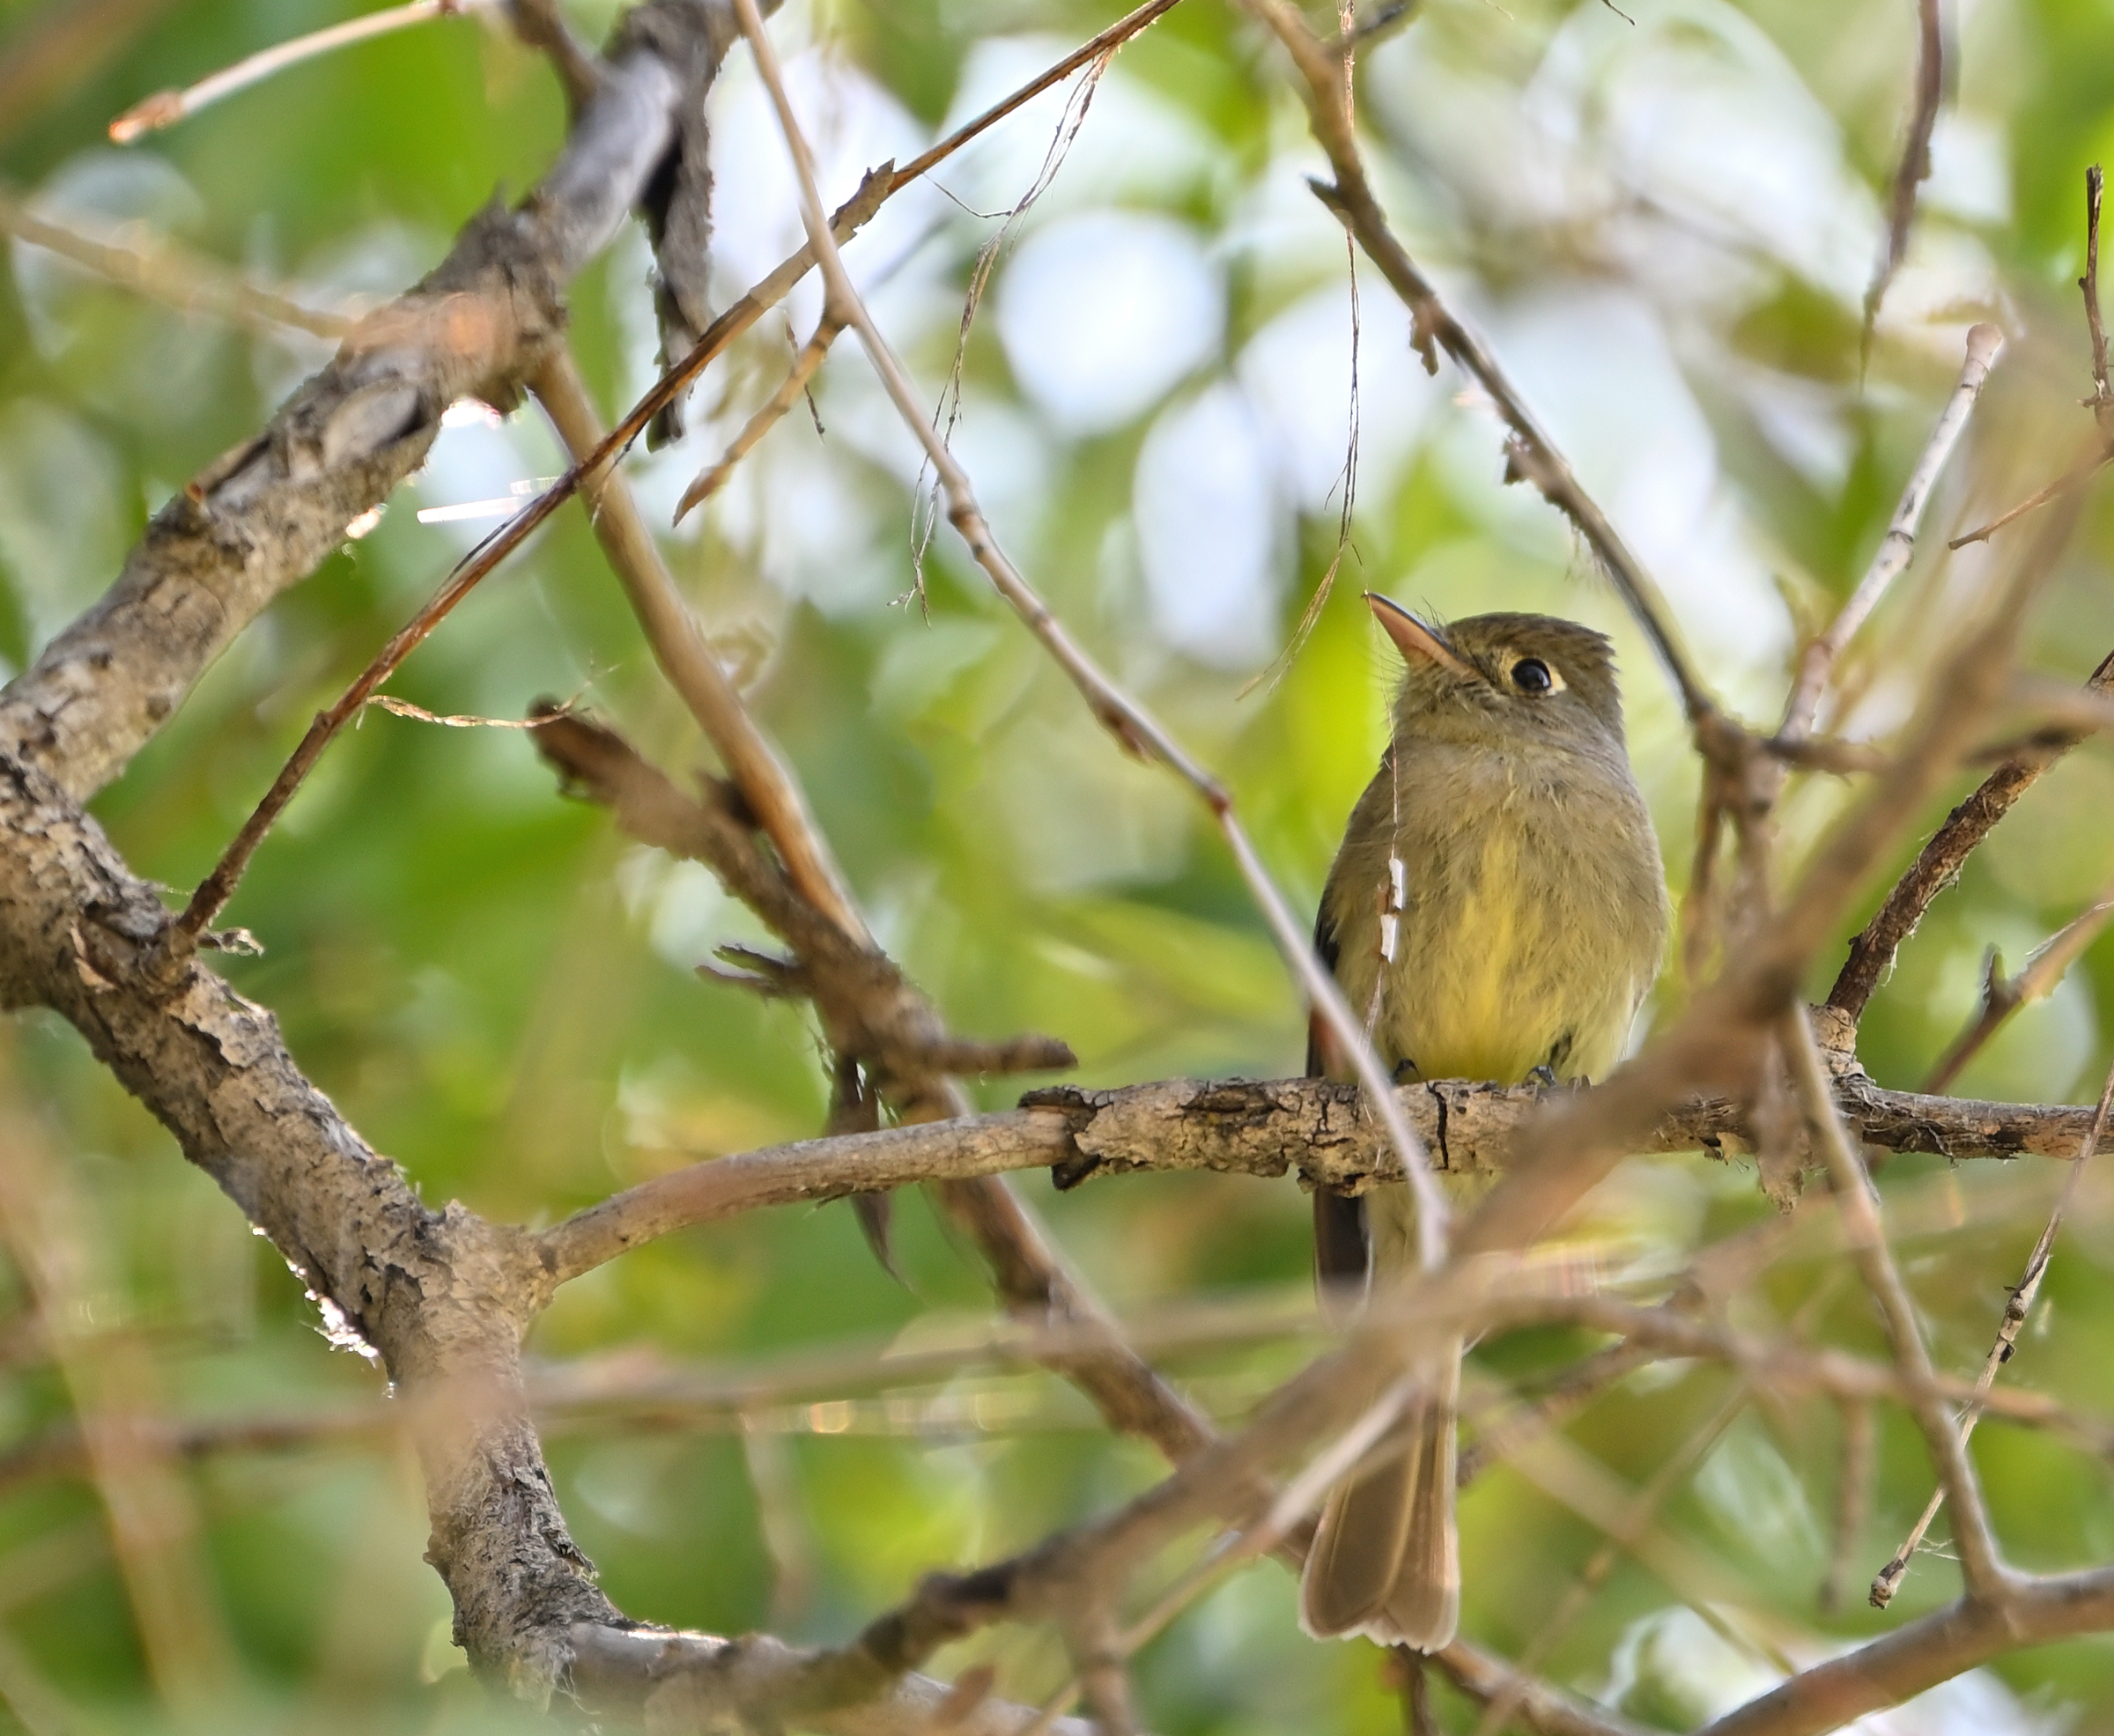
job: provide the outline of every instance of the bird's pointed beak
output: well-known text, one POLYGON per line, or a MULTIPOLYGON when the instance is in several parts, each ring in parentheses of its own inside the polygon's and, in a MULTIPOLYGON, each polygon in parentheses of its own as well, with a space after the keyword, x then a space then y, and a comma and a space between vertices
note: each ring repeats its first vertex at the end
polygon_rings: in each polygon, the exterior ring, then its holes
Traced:
POLYGON ((1364 595, 1374 617, 1406 659, 1414 665, 1419 661, 1438 666, 1463 679, 1476 678, 1478 673, 1467 664, 1430 627, 1386 595, 1370 591, 1364 595))

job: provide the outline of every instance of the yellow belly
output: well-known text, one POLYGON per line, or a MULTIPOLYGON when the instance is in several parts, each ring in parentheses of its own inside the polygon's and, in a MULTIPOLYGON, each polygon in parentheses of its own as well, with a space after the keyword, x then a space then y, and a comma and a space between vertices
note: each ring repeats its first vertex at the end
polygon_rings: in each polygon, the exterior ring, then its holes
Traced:
POLYGON ((1519 873, 1520 831, 1503 824, 1487 828, 1475 850, 1452 858, 1444 883, 1411 896, 1397 926, 1393 961, 1382 956, 1383 926, 1354 924, 1347 955, 1338 959, 1337 972, 1387 1062, 1424 1078, 1464 1078, 1513 1084, 1545 1065, 1560 1079, 1600 1078, 1621 1058, 1636 1005, 1649 979, 1649 964, 1615 957, 1579 957, 1578 911, 1562 907, 1532 890, 1548 881, 1519 873))

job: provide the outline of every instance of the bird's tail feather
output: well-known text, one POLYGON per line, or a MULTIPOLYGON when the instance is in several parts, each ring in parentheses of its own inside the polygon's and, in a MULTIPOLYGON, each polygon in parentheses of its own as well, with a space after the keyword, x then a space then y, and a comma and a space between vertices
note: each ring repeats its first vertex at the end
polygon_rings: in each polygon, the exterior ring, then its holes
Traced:
POLYGON ((1457 1339, 1434 1347, 1423 1371, 1428 1380, 1382 1448, 1383 1461, 1341 1483, 1326 1502, 1302 1583, 1302 1624, 1318 1638, 1361 1632, 1379 1641, 1434 1652, 1452 1641, 1459 1623, 1460 1572, 1455 1519, 1456 1429, 1460 1344, 1457 1339))

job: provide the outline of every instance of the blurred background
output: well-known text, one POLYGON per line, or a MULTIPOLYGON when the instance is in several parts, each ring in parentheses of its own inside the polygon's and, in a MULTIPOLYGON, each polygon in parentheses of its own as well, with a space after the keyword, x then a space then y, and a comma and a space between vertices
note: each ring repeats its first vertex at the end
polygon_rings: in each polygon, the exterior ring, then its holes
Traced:
MULTIPOLYGON (((1361 58, 1358 116, 1382 198, 1411 250, 1490 344, 1670 599, 1697 659, 1734 710, 1769 721, 1790 659, 1868 561, 1978 318, 1999 321, 2012 346, 1941 488, 1919 553, 1847 665, 1853 702, 1831 721, 1882 737, 2006 548, 1931 551, 2054 476, 2088 432, 2082 174, 2114 148, 2114 16, 2087 0, 1948 0, 1950 70, 1918 220, 1868 345, 1863 308, 1913 76, 1914 9, 1902 0, 1433 0, 1361 58)), ((1443 615, 1545 609, 1590 621, 1622 655, 1631 743, 1679 894, 1689 871, 1698 780, 1675 698, 1565 525, 1503 480, 1501 429, 1450 367, 1426 374, 1405 319, 1305 179, 1321 166, 1275 52, 1222 0, 1185 0, 1083 92, 1054 91, 906 190, 849 250, 877 315, 937 407, 960 344, 953 433, 1003 543, 1081 639, 1235 789, 1280 885, 1309 910, 1382 741, 1391 654, 1359 590, 1443 615), (1337 556, 1354 428, 1355 504, 1335 586, 1309 638, 1278 678, 1263 678, 1337 556), (999 249, 964 343, 965 293, 981 248, 999 249)), ((468 1730, 504 1724, 451 1644, 415 1466, 389 1426, 378 1374, 335 1346, 240 1216, 55 1017, 0 1028, 0 1725, 42 1732, 157 1728, 208 1703, 217 1728, 468 1730)), ((1297 1071, 1304 1010, 1214 831, 1165 777, 1122 759, 941 527, 928 476, 854 345, 705 508, 664 535, 665 551, 753 704, 793 760, 883 943, 961 1031, 1061 1036, 1090 1082, 1297 1071)), ((109 120, 153 91, 350 15, 345 0, 0 0, 0 666, 11 674, 110 583, 150 514, 329 356, 326 341, 174 307, 181 262, 203 258, 327 312, 397 292, 496 189, 517 198, 551 161, 564 107, 548 68, 492 12, 442 19, 299 66, 138 145, 107 143, 109 120), (159 261, 142 295, 18 238, 22 211, 159 261)), ((694 968, 759 931, 702 868, 639 848, 561 798, 521 734, 372 714, 325 761, 260 854, 227 916, 266 949, 225 968, 273 1010, 301 1064, 431 1200, 541 1223, 673 1166, 817 1131, 827 1105, 818 1036, 803 1010, 699 980, 694 968)), ((635 1617, 833 1641, 900 1597, 924 1569, 975 1562, 1105 1509, 1158 1474, 1051 1378, 942 1355, 989 1312, 974 1259, 905 1195, 898 1204, 903 1285, 867 1256, 849 1211, 778 1211, 651 1245, 571 1285, 533 1345, 551 1399, 548 1444, 561 1500, 613 1599, 635 1617)), ((1721 1577, 1672 1584, 1626 1556, 1547 1655, 1553 1677, 1667 1729, 1955 1594, 1943 1548, 1920 1560, 1890 1614, 1859 1589, 1891 1552, 1931 1487, 1918 1444, 1899 1417, 1880 1420, 1878 1489, 1848 1556, 1848 1613, 1822 1614, 1844 1420, 1821 1403, 1741 1410, 1659 1520, 1721 1577)), ((505 419, 464 405, 410 485, 246 635, 95 811, 144 874, 187 889, 209 868, 319 708, 500 515, 563 467, 533 407, 505 419)), ((1071 0, 790 0, 774 26, 832 204, 1104 27, 1115 12, 1071 0)), ((539 694, 580 698, 680 774, 706 751, 657 675, 592 539, 569 510, 471 598, 391 690, 430 710, 517 719, 539 694)), ((1864 1026, 1866 1065, 1912 1087, 1972 1015, 1988 949, 2014 967, 2114 877, 2114 768, 2103 747, 2064 761, 1935 905, 1864 1026)), ((1197 1175, 1025 1186, 1092 1282, 1127 1316, 1225 1296, 1305 1306, 1305 1201, 1291 1186, 1197 1175)), ((1231 1579, 1147 1650, 1138 1666, 1150 1727, 1164 1732, 1399 1729, 1396 1694, 1363 1645, 1315 1646, 1294 1621, 1294 1585, 1275 1564, 1231 1579)), ((1889 1166, 1905 1258, 1942 1367, 1977 1367, 2057 1178, 2043 1166, 1889 1166)), ((1600 1542, 1553 1474, 1493 1470, 1464 1499, 1467 1634, 1510 1653, 1530 1642, 1600 1542)), ((2053 1732, 2114 1720, 2114 1648, 2103 1638, 2007 1658, 1868 1727, 1926 1732, 2053 1732)), ((712 94, 721 306, 800 239, 791 174, 761 86, 738 51, 712 94)), ((1997 1523, 2022 1564, 2114 1560, 2114 1490, 2088 1456, 1987 1425, 1976 1440, 1997 1523)), ((1627 1164, 1592 1202, 1641 1275, 1770 1215, 1749 1165, 1698 1155, 1627 1164)), ((1956 1088, 1978 1097, 2088 1099, 2108 1063, 2114 962, 2104 948, 2023 1013, 1956 1088)), ((2114 1326, 2104 1202, 2090 1198, 2058 1260, 2011 1378, 2107 1409, 2114 1326)), ((676 498, 777 385, 819 311, 813 284, 706 376, 685 443, 632 456, 648 513, 667 525, 676 498)), ((1725 1370, 1648 1370, 1567 1434, 1617 1487, 1645 1480, 1727 1402, 1725 1370)), ((647 247, 634 226, 578 281, 572 334, 606 415, 655 373, 647 247)), ((2024 637, 2034 669, 2080 679, 2114 645, 2114 521, 2097 501, 2024 637)), ((1734 1319, 1882 1347, 1856 1287, 1781 1263, 1740 1300, 1734 1319)), ((1282 1333, 1168 1361, 1214 1413, 1232 1420, 1312 1352, 1282 1333)), ((991 1658, 1002 1692, 1039 1698, 1064 1679, 1054 1644, 1009 1630, 942 1659, 991 1658)), ((1529 1386, 1593 1341, 1527 1334, 1479 1358, 1486 1378, 1529 1386)), ((1855 794, 1815 778, 1784 809, 1788 863, 1855 794)), ((567 5, 598 40, 618 8, 567 5)), ((1689 993, 1671 965, 1646 1022, 1689 993)))

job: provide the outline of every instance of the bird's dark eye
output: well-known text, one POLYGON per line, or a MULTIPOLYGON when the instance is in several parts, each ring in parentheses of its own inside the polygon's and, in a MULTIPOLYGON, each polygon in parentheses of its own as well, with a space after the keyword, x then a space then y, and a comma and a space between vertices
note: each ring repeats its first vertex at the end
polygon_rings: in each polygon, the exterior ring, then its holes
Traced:
POLYGON ((1531 694, 1541 694, 1549 691, 1555 683, 1549 666, 1539 658, 1522 658, 1512 667, 1511 678, 1515 686, 1524 692, 1531 694))

